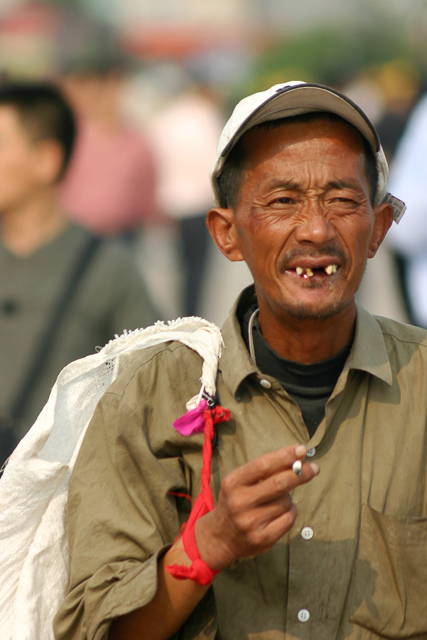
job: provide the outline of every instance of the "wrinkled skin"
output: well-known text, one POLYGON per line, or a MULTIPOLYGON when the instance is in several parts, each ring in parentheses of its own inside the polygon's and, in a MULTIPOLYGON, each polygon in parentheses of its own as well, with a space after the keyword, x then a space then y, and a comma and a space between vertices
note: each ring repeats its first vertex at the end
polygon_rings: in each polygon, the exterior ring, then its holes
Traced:
POLYGON ((354 296, 362 278, 367 260, 375 255, 392 221, 392 209, 387 203, 372 207, 369 181, 366 174, 364 149, 360 135, 345 123, 318 120, 308 123, 290 123, 270 130, 254 129, 245 134, 244 144, 248 160, 235 207, 226 209, 216 208, 209 211, 207 223, 217 246, 232 261, 245 260, 254 278, 260 311, 259 320, 263 335, 272 348, 284 357, 302 362, 312 362, 331 357, 345 346, 351 337, 355 316, 354 296), (306 353, 296 344, 306 342, 306 353), (326 346, 322 349, 315 346, 320 342, 326 346))

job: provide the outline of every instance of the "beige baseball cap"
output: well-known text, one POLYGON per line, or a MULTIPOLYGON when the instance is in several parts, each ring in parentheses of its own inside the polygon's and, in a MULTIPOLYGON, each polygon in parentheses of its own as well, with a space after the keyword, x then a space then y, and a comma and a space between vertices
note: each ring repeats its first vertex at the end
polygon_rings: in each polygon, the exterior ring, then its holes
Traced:
POLYGON ((335 113, 353 125, 366 139, 374 152, 378 171, 378 190, 376 203, 389 202, 393 209, 393 219, 398 224, 406 209, 406 205, 386 190, 389 172, 387 162, 377 132, 367 116, 352 100, 335 90, 323 85, 306 83, 302 81, 291 81, 286 83, 278 84, 265 91, 256 93, 241 100, 236 106, 219 139, 215 161, 211 173, 211 180, 215 204, 219 206, 218 180, 228 156, 232 149, 245 132, 262 122, 299 115, 310 112, 323 111, 335 113))

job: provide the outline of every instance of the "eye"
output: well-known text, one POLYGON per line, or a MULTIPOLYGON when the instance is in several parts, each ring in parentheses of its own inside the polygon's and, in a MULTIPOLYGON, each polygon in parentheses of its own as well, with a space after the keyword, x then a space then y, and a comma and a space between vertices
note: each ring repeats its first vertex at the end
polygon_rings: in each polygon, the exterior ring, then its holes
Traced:
POLYGON ((295 202, 293 198, 285 196, 280 196, 282 197, 276 198, 270 202, 271 205, 287 205, 292 204, 295 202))
POLYGON ((360 204, 356 198, 349 196, 336 196, 328 199, 327 204, 330 206, 337 206, 343 208, 355 208, 360 204))

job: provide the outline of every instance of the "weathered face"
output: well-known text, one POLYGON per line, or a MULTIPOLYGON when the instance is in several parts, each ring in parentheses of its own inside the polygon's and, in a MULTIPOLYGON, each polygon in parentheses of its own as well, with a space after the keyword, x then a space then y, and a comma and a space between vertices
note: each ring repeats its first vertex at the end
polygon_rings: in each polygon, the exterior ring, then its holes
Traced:
POLYGON ((260 309, 268 309, 277 317, 287 314, 299 318, 328 317, 340 312, 352 301, 362 278, 368 257, 373 257, 391 222, 391 208, 384 204, 373 208, 370 202, 370 187, 365 171, 365 159, 362 141, 357 132, 344 123, 318 120, 310 123, 292 123, 268 130, 254 129, 246 134, 244 143, 248 160, 235 209, 216 210, 229 221, 228 234, 215 238, 220 249, 232 260, 246 260, 254 278, 260 309))

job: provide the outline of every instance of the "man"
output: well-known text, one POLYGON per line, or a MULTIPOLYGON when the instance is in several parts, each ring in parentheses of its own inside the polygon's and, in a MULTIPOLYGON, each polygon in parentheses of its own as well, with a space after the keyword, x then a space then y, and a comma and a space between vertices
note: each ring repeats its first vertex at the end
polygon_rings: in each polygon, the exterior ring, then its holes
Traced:
POLYGON ((158 110, 149 123, 150 137, 157 157, 159 173, 158 198, 160 207, 167 218, 177 226, 177 242, 182 265, 182 313, 187 316, 200 315, 201 297, 211 250, 211 240, 205 222, 206 212, 212 205, 212 195, 209 178, 209 170, 216 148, 217 141, 224 124, 219 100, 208 84, 196 78, 182 74, 179 90, 169 97, 164 107, 158 110))
POLYGON ((8 83, 0 86, 0 351, 0 404, 2 428, 0 432, 0 457, 2 463, 18 440, 32 424, 46 401, 51 387, 61 369, 71 361, 94 352, 97 346, 102 346, 125 328, 131 329, 153 323, 156 316, 140 278, 126 250, 116 242, 106 241, 97 244, 92 234, 68 221, 59 203, 58 191, 72 154, 75 132, 74 115, 56 87, 43 83, 8 83))
POLYGON ((171 424, 186 411, 186 402, 197 393, 201 358, 178 342, 141 352, 105 394, 92 419, 71 479, 68 512, 71 572, 67 594, 54 622, 57 640, 167 638, 279 639, 283 638, 352 639, 427 637, 426 588, 426 405, 424 388, 427 332, 370 315, 353 301, 368 259, 374 256, 393 220, 400 216, 399 202, 386 192, 387 168, 374 127, 356 105, 329 88, 297 82, 280 85, 241 101, 223 131, 212 176, 217 205, 208 213, 207 224, 218 247, 232 261, 245 260, 251 269, 256 288, 243 291, 223 329, 225 345, 219 364, 216 398, 227 421, 219 424, 212 444, 208 436, 203 451, 203 496, 211 443, 214 509, 203 509, 199 498, 182 537, 173 542, 188 517, 188 499, 199 495, 202 435, 181 436, 171 424))

